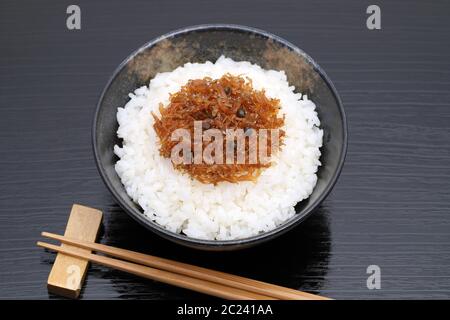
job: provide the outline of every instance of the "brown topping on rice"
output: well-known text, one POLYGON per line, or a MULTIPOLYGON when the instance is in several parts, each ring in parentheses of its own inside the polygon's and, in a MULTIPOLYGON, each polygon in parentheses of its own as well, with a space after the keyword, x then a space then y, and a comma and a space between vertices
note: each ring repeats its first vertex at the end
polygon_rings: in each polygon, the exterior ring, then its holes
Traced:
MULTIPOLYGON (((160 140, 160 155, 170 159, 173 147, 178 144, 179 140, 172 140, 172 133, 176 130, 181 128, 186 129, 190 132, 192 153, 188 158, 193 160, 195 147, 194 140, 194 121, 201 121, 201 130, 218 129, 223 135, 223 155, 225 159, 227 148, 237 150, 237 140, 227 140, 226 129, 242 129, 245 139, 245 145, 244 149, 245 159, 244 163, 238 161, 238 152, 234 152, 234 160, 232 164, 228 164, 225 160, 220 164, 207 164, 203 158, 200 163, 187 163, 173 164, 175 168, 184 172, 203 183, 209 183, 216 184, 222 181, 234 182, 245 181, 255 181, 263 169, 268 167, 272 164, 264 162, 259 159, 255 162, 250 162, 251 151, 249 142, 252 135, 256 142, 261 134, 260 129, 267 129, 267 157, 279 150, 272 150, 271 129, 280 129, 277 149, 281 146, 285 133, 281 128, 284 126, 284 117, 278 117, 278 112, 280 108, 279 100, 268 98, 263 90, 259 91, 254 90, 250 79, 227 74, 218 79, 207 78, 191 80, 176 93, 171 95, 169 104, 164 107, 161 103, 159 109, 161 116, 153 115, 155 122, 153 127, 160 140)), ((200 141, 203 150, 212 142, 200 141)))

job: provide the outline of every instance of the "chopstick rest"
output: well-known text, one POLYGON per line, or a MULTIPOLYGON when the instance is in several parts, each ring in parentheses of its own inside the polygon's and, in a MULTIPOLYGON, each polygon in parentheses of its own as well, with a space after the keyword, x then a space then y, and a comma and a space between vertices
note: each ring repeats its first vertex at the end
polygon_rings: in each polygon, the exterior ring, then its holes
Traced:
MULTIPOLYGON (((48 278, 47 287, 49 292, 69 298, 78 298, 88 267, 88 260, 68 255, 62 253, 58 253, 48 278)), ((64 235, 79 240, 94 242, 97 236, 101 224, 102 212, 96 209, 76 204, 73 204, 64 235)), ((62 244, 63 247, 81 251, 89 254, 92 251, 85 249, 81 249, 68 244, 62 244)))

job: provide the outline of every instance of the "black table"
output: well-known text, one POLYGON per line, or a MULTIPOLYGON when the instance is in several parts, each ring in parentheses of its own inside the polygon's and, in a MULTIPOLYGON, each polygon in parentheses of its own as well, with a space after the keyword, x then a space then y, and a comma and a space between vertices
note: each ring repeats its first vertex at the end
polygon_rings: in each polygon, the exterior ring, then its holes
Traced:
MULTIPOLYGON (((0 298, 27 298, 38 299, 59 298, 48 294, 45 283, 55 255, 35 247, 40 231, 63 232, 72 202, 100 208, 105 214, 100 242, 194 263, 336 298, 450 298, 450 86, 449 4, 446 0, 424 1, 376 1, 381 8, 382 29, 370 31, 366 26, 368 1, 245 1, 76 1, 82 12, 82 29, 70 32, 66 27, 66 8, 72 1, 2 1, 0 5, 0 200, 0 298), (228 253, 209 253, 186 249, 159 238, 140 226, 119 208, 103 184, 96 170, 91 149, 91 124, 96 101, 110 74, 128 54, 145 42, 161 34, 188 25, 214 22, 233 23, 257 27, 282 36, 305 50, 323 67, 334 82, 343 100, 349 122, 349 145, 346 163, 339 181, 331 194, 315 214, 298 228, 277 240, 253 249, 228 253), (368 265, 378 265, 381 269, 381 290, 369 290, 366 285, 368 265)), ((111 298, 128 299, 205 299, 202 295, 92 265, 81 297, 88 299, 111 298)))

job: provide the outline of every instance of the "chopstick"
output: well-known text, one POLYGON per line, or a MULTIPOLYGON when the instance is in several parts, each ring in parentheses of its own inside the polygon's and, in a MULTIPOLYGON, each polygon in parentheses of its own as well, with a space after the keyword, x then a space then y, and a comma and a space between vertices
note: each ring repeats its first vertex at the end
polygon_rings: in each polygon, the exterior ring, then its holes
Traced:
POLYGON ((257 294, 243 290, 230 287, 174 273, 145 266, 125 261, 94 254, 38 241, 37 245, 41 247, 86 260, 145 278, 165 283, 203 293, 222 298, 236 300, 274 300, 274 298, 257 294))
POLYGON ((96 243, 82 241, 73 239, 63 236, 46 232, 42 232, 42 236, 46 237, 79 247, 107 254, 114 257, 130 261, 147 266, 167 271, 210 282, 231 287, 278 299, 313 300, 328 300, 328 298, 299 291, 292 289, 263 282, 226 273, 212 270, 192 265, 171 260, 122 249, 96 243))

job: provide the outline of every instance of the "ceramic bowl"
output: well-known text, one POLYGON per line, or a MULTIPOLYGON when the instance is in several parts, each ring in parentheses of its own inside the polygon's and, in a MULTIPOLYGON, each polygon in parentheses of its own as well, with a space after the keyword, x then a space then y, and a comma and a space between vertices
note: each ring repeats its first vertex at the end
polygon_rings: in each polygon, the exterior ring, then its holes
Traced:
POLYGON ((261 30, 243 26, 221 25, 204 25, 189 27, 166 34, 145 44, 123 61, 114 72, 102 93, 98 103, 93 124, 93 148, 98 169, 107 187, 124 211, 145 227, 167 239, 189 247, 207 250, 230 250, 241 249, 268 241, 288 231, 301 223, 316 209, 329 193, 335 184, 342 169, 346 153, 347 141, 347 129, 345 113, 340 99, 334 85, 317 63, 302 50, 282 38, 261 30), (322 153, 320 160, 322 164, 318 171, 318 182, 309 198, 298 203, 296 207, 296 215, 273 230, 243 239, 221 241, 203 240, 192 238, 166 230, 156 223, 145 218, 140 207, 128 196, 114 168, 118 159, 113 152, 113 146, 120 143, 116 133, 118 126, 116 118, 117 107, 123 107, 129 99, 128 94, 143 85, 148 85, 150 79, 160 72, 170 71, 188 62, 199 62, 214 61, 222 55, 237 61, 247 61, 257 64, 266 69, 285 70, 290 84, 296 87, 296 91, 306 94, 316 104, 318 114, 324 134, 322 153))

